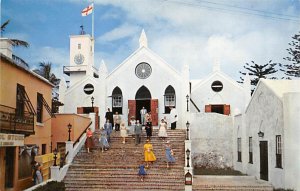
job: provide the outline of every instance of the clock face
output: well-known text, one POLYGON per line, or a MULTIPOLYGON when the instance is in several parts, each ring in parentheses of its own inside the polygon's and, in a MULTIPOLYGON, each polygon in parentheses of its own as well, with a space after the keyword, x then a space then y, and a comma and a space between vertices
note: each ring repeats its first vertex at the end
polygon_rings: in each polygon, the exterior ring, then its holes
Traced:
POLYGON ((74 62, 79 65, 80 63, 81 65, 84 61, 84 56, 83 55, 79 53, 80 54, 76 54, 74 58, 74 62))
POLYGON ((143 62, 139 64, 136 67, 135 72, 137 77, 142 79, 146 79, 147 78, 151 75, 152 69, 150 65, 147 63, 143 62))

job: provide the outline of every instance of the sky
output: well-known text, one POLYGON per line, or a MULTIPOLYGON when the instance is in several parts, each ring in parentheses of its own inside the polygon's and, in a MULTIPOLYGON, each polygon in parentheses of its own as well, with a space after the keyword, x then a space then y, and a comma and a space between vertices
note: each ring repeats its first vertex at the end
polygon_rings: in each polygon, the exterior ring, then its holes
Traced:
MULTIPOLYGON (((266 64, 270 60, 277 63, 287 63, 283 58, 289 56, 287 50, 293 36, 300 32, 300 0, 156 0, 94 0, 95 67, 99 67, 103 59, 110 73, 113 70, 135 51, 139 48, 139 39, 142 29, 145 30, 148 40, 148 47, 180 72, 184 64, 190 64, 190 79, 200 79, 212 72, 213 64, 218 60, 222 71, 236 80, 240 78, 239 70, 243 71, 243 65, 252 61, 258 64, 266 64)), ((14 38, 26 41, 30 44, 29 48, 18 47, 13 50, 16 55, 22 58, 34 69, 38 67, 39 62, 52 62, 53 71, 57 77, 68 77, 63 74, 63 66, 69 66, 69 36, 79 34, 81 25, 83 25, 87 34, 91 34, 92 16, 81 17, 81 11, 92 2, 87 0, 1 0, 1 24, 10 18, 10 22, 1 37, 14 38)))

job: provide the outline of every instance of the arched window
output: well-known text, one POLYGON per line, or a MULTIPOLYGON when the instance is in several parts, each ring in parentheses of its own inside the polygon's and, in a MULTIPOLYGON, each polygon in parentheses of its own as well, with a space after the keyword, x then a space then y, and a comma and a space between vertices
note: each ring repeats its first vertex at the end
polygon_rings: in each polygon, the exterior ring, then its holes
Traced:
POLYGON ((112 93, 112 111, 115 115, 115 112, 119 112, 117 113, 122 114, 122 108, 123 104, 122 93, 121 89, 119 87, 115 87, 112 93))
POLYGON ((176 107, 176 99, 175 90, 170 84, 166 89, 164 95, 164 101, 165 109, 165 113, 170 113, 170 107, 176 107))

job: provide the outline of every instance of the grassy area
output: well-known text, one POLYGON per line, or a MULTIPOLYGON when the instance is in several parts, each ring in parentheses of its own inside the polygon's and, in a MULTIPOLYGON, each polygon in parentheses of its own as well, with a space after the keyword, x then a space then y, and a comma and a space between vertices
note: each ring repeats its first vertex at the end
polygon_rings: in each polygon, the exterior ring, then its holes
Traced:
POLYGON ((232 176, 241 176, 246 174, 243 174, 239 171, 234 170, 230 168, 219 169, 207 168, 200 167, 196 167, 195 169, 194 167, 194 174, 197 175, 216 175, 227 176, 225 175, 232 176))
POLYGON ((63 182, 51 181, 52 182, 48 182, 46 185, 38 187, 38 188, 33 191, 65 191, 65 184, 63 182))
POLYGON ((280 189, 274 189, 274 191, 293 191, 295 190, 289 189, 284 189, 278 188, 280 189))

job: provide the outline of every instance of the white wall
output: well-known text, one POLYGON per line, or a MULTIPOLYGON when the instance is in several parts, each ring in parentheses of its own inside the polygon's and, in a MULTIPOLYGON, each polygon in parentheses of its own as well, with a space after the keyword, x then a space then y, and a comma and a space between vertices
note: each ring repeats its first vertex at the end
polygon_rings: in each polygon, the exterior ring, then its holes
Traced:
POLYGON ((285 128, 284 137, 284 154, 285 162, 284 160, 285 177, 284 182, 285 180, 285 188, 288 188, 296 190, 300 190, 300 183, 299 179, 300 175, 300 151, 299 147, 300 143, 300 122, 299 118, 300 114, 300 93, 287 93, 283 95, 284 111, 284 130, 285 128))
POLYGON ((233 142, 232 144, 233 130, 233 121, 232 117, 215 113, 190 113, 190 123, 192 146, 192 151, 193 165, 199 165, 197 166, 205 165, 205 166, 221 168, 228 167, 233 167, 233 155, 232 150, 233 142))

